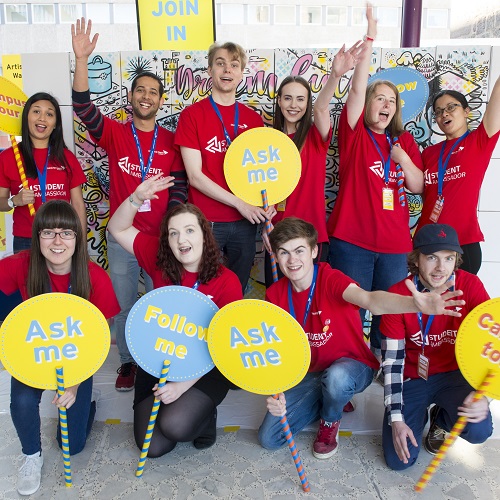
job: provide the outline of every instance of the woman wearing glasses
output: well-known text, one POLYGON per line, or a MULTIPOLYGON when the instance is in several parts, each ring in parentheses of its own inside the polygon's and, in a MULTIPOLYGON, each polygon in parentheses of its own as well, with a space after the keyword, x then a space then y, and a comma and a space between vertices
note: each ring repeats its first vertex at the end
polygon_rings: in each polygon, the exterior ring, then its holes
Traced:
MULTIPOLYGON (((32 227, 31 251, 23 251, 0 260, 0 290, 8 295, 19 288, 23 300, 49 292, 70 293, 86 299, 99 309, 108 320, 121 311, 109 277, 103 269, 89 260, 86 238, 76 211, 67 201, 53 200, 42 205, 36 213, 32 227)), ((39 489, 43 461, 41 441, 39 405, 43 390, 29 386, 11 377, 11 416, 22 446, 24 462, 19 471, 17 488, 20 495, 30 495, 39 489)), ((55 395, 52 401, 53 405, 66 407, 68 424, 70 454, 77 454, 84 448, 87 437, 90 432, 96 409, 95 401, 91 402, 92 388, 92 376, 78 385, 66 388, 62 396, 55 395)), ((58 426, 57 439, 61 447, 60 430, 58 426)))
POLYGON ((29 204, 33 204, 36 211, 46 201, 53 199, 61 199, 71 202, 77 213, 85 234, 87 229, 86 213, 81 186, 87 181, 81 166, 75 156, 66 147, 63 136, 61 111, 57 101, 51 94, 40 92, 31 96, 25 104, 22 115, 22 140, 19 144, 19 149, 29 187, 29 189, 23 189, 13 148, 8 148, 0 154, 0 211, 7 212, 14 209, 13 216, 14 254, 31 246, 31 227, 34 219, 29 210, 29 204))
POLYGON ((494 85, 482 122, 476 130, 469 132, 467 119, 471 110, 464 95, 454 90, 443 90, 433 98, 434 119, 445 136, 446 141, 427 147, 422 154, 425 171, 424 205, 417 229, 431 223, 449 224, 456 229, 463 252, 463 263, 460 268, 477 275, 480 268, 482 259, 480 243, 484 238, 479 226, 477 211, 480 189, 495 146, 499 137, 500 123, 500 77, 494 85))
MULTIPOLYGON (((401 99, 395 85, 388 81, 377 80, 368 86, 368 80, 373 44, 377 31, 377 22, 373 16, 372 6, 368 3, 366 13, 368 25, 365 41, 368 49, 363 52, 355 68, 347 100, 340 117, 338 137, 339 159, 339 189, 334 208, 327 225, 330 242, 330 264, 357 282, 366 291, 385 290, 407 276, 406 255, 412 248, 409 226, 409 213, 404 188, 421 194, 423 188, 423 178, 421 158, 418 148, 412 136, 403 128, 401 99)), ((378 327, 380 316, 375 316, 372 322, 370 337, 371 348, 376 355, 380 355, 380 333, 378 327)), ((359 310, 363 320, 365 311, 359 310)))

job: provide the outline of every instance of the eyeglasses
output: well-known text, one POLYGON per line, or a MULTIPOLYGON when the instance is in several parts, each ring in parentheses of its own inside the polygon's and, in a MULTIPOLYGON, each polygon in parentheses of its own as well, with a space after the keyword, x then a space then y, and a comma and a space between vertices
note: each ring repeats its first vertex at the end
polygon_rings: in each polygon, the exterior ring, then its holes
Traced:
POLYGON ((445 111, 449 114, 454 112, 455 111, 457 107, 462 107, 460 104, 456 103, 451 103, 443 108, 436 108, 433 114, 435 118, 442 116, 445 111))
POLYGON ((39 234, 42 239, 55 239, 58 234, 62 240, 71 240, 76 238, 76 234, 74 231, 70 230, 66 230, 58 232, 49 230, 42 230, 38 232, 40 233, 39 234))

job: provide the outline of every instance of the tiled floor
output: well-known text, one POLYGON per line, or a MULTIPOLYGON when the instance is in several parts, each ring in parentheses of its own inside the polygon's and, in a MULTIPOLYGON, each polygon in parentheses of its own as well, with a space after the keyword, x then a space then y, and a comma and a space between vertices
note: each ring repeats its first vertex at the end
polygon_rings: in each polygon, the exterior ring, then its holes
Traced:
MULTIPOLYGON (((416 465, 404 473, 387 470, 381 453, 380 430, 382 406, 381 386, 373 383, 366 393, 356 398, 356 411, 344 417, 339 452, 330 459, 321 461, 312 456, 311 447, 315 435, 310 431, 294 436, 312 489, 308 494, 302 492, 299 479, 289 451, 285 449, 274 452, 265 451, 258 445, 255 431, 264 410, 264 398, 236 391, 221 406, 217 444, 208 450, 198 451, 189 443, 180 443, 173 452, 159 459, 147 459, 143 478, 134 477, 140 451, 134 445, 131 422, 131 393, 117 393, 113 387, 117 362, 116 351, 112 348, 109 358, 95 377, 95 385, 103 393, 98 405, 97 421, 84 451, 72 458, 73 488, 65 488, 61 453, 55 441, 55 413, 49 402, 51 396, 47 393, 42 400, 44 465, 41 489, 32 498, 57 499, 89 498, 94 499, 138 499, 285 499, 304 498, 395 499, 419 498, 426 499, 500 499, 500 439, 491 439, 483 445, 471 445, 460 439, 455 443, 423 492, 415 493, 413 487, 432 458, 423 450, 416 465)), ((9 375, 2 371, 0 380, 0 499, 17 498, 16 478, 20 454, 20 445, 8 413, 9 375)), ((493 402, 495 422, 500 429, 500 406, 493 402)))

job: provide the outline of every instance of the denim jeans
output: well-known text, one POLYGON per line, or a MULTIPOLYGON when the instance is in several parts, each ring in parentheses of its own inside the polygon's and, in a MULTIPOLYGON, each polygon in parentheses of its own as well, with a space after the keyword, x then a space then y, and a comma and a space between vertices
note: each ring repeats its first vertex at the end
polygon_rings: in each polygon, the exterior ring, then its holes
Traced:
POLYGON ((214 236, 226 259, 225 265, 238 276, 244 294, 249 279, 255 255, 256 247, 256 239, 258 224, 252 224, 246 218, 241 220, 230 222, 212 222, 212 228, 214 236))
MULTIPOLYGON (((386 290, 394 284, 404 279, 408 274, 407 258, 406 254, 391 254, 374 252, 336 238, 330 238, 330 264, 332 268, 337 269, 356 281, 365 291, 386 290)), ((380 355, 381 345, 381 334, 379 328, 381 316, 373 316, 370 333, 371 350, 380 355)), ((361 320, 364 321, 366 310, 360 309, 361 320)))
MULTIPOLYGON (((29 386, 11 377, 11 401, 10 405, 11 417, 22 445, 22 452, 27 455, 31 455, 41 450, 41 423, 39 409, 40 401, 44 390, 29 386)), ((76 401, 67 411, 68 433, 70 454, 74 455, 83 450, 94 419, 96 408, 95 402, 91 402, 92 388, 93 382, 91 377, 81 383, 78 389, 76 401)), ((59 424, 57 430, 57 441, 62 447, 59 424)))
MULTIPOLYGON (((403 470, 413 465, 417 459, 421 445, 423 431, 428 419, 428 406, 435 402, 441 409, 437 418, 437 425, 443 429, 449 432, 458 419, 457 410, 467 396, 473 389, 464 378, 458 370, 430 376, 427 381, 421 378, 409 380, 403 383, 403 391, 404 399, 403 414, 406 424, 410 427, 419 446, 415 448, 408 439, 407 441, 410 457, 407 464, 400 461, 394 448, 391 427, 388 423, 388 416, 386 410, 384 417, 382 435, 382 441, 384 454, 387 465, 394 470, 403 470)), ((467 423, 460 436, 468 442, 475 444, 484 442, 491 435, 493 430, 492 417, 490 412, 487 418, 479 423, 467 423)))
MULTIPOLYGON (((321 418, 330 422, 341 420, 343 408, 353 395, 361 392, 373 382, 374 370, 365 364, 346 357, 337 360, 328 368, 322 372, 308 373, 300 383, 285 392, 288 423, 293 434, 298 432, 311 423, 321 418)), ((267 449, 276 449, 286 444, 286 440, 279 417, 274 416, 267 412, 257 434, 261 445, 267 449)))
POLYGON ((13 241, 13 252, 14 254, 18 253, 23 250, 27 250, 31 249, 32 238, 30 238, 14 236, 13 241))
MULTIPOLYGON (((138 298, 138 286, 140 267, 135 256, 129 253, 121 247, 109 232, 107 234, 107 252, 110 275, 113 287, 121 309, 120 313, 115 316, 114 320, 116 344, 120 357, 121 364, 134 361, 126 343, 125 334, 125 327, 128 314, 138 298)), ((151 278, 143 271, 145 282, 145 286, 146 292, 152 291, 153 287, 151 278)))

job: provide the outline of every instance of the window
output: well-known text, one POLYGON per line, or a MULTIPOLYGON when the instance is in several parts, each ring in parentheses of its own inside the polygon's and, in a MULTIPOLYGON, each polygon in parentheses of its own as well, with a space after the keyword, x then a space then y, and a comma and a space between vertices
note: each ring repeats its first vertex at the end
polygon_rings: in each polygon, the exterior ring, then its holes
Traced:
POLYGON ((320 6, 301 6, 300 11, 300 23, 303 25, 320 25, 322 22, 322 15, 320 6))
POLYGON ((82 8, 81 4, 59 4, 59 17, 60 23, 75 23, 76 19, 83 17, 82 16, 82 8))
POLYGON ((270 20, 270 7, 267 5, 248 5, 247 10, 248 20, 248 24, 269 24, 270 20))
POLYGON ((244 24, 244 11, 243 4, 221 4, 221 24, 239 25, 244 24))
POLYGON ((116 24, 137 24, 137 16, 136 7, 135 3, 129 4, 119 4, 115 3, 113 6, 113 22, 116 24))
POLYGON ((32 18, 34 24, 55 24, 55 12, 54 5, 50 5, 32 4, 32 18))
POLYGON ((347 7, 327 7, 326 16, 326 24, 329 25, 343 25, 343 26, 347 25, 347 7))
MULTIPOLYGON (((353 7, 352 10, 352 25, 355 26, 367 26, 365 7, 353 7)), ((377 15, 374 16, 377 17, 377 15)))
POLYGON ((426 28, 448 28, 448 11, 445 9, 427 9, 426 22, 426 28))
POLYGON ((378 19, 378 25, 385 27, 397 27, 399 24, 399 17, 400 17, 398 8, 382 7, 378 7, 376 12, 376 16, 378 19))
POLYGON ((275 24, 296 24, 296 11, 295 6, 285 5, 275 5, 274 9, 275 19, 275 24))
POLYGON ((28 8, 26 4, 5 4, 5 22, 8 24, 28 24, 28 8))
POLYGON ((86 3, 86 18, 91 20, 95 23, 108 24, 111 22, 110 13, 110 7, 108 3, 86 3))

